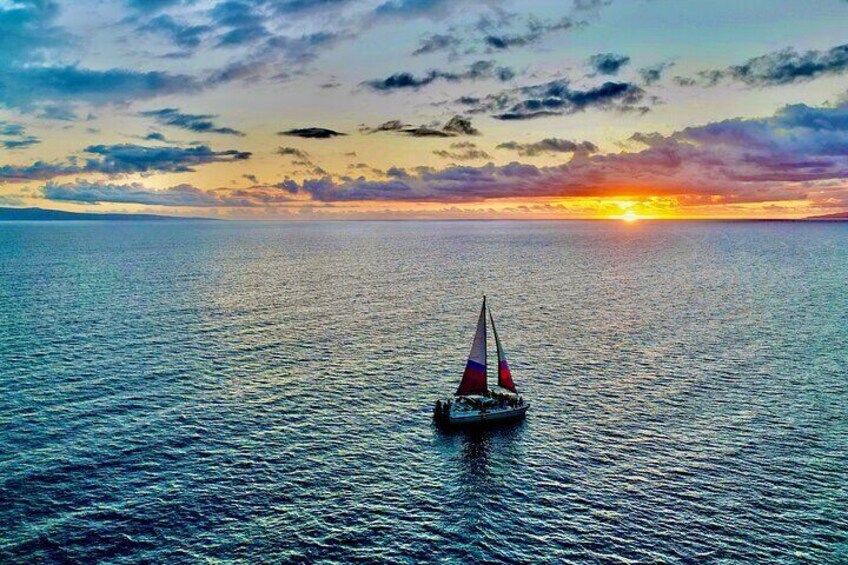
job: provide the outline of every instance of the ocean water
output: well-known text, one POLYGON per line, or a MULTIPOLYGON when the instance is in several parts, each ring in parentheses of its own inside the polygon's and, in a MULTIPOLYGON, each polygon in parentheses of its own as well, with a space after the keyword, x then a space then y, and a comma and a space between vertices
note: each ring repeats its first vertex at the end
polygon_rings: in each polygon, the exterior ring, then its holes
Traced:
POLYGON ((848 562, 848 223, 387 222, 383 223, 146 223, 0 223, 0 563, 816 563, 848 562), (525 423, 487 431, 442 433, 430 423, 431 405, 458 385, 483 293, 488 295, 518 386, 532 405, 525 423))

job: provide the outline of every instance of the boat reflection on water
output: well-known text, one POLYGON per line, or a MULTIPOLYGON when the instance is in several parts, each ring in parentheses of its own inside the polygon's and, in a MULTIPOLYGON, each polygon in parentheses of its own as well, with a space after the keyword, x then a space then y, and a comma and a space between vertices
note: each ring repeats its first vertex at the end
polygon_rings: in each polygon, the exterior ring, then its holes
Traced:
POLYGON ((447 455, 455 455, 465 483, 478 486, 491 481, 493 475, 500 475, 499 469, 513 466, 522 458, 521 437, 526 431, 521 422, 512 422, 493 427, 474 426, 458 428, 434 428, 437 447, 447 455))

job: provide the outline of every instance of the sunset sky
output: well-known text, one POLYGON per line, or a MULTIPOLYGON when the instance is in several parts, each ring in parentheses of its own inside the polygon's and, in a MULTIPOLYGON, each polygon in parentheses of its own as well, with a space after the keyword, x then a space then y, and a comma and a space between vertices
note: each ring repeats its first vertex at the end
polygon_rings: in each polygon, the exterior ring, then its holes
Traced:
POLYGON ((710 2, 671 0, 466 1, 456 0, 104 0, 94 1, 0 0, 0 206, 258 219, 407 218, 791 218, 848 211, 848 0, 717 0, 710 2))

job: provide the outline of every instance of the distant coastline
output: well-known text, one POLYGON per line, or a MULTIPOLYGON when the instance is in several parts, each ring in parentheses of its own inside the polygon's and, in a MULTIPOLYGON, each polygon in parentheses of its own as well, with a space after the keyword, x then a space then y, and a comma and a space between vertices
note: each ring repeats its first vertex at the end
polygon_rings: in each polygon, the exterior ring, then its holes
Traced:
MULTIPOLYGON (((35 207, 21 208, 0 207, 0 222, 7 221, 172 221, 224 221, 224 219, 192 216, 176 216, 135 213, 102 213, 72 212, 39 208, 35 207)), ((818 221, 848 221, 848 211, 819 215, 802 218, 664 218, 660 219, 642 218, 639 222, 664 221, 731 222, 795 222, 818 221)), ((466 218, 400 219, 366 219, 343 219, 339 221, 377 221, 381 222, 412 221, 495 221, 528 221, 523 219, 513 218, 466 218)), ((581 218, 577 219, 545 218, 534 218, 529 221, 584 221, 621 222, 616 218, 581 218)))
POLYGON ((848 210, 843 212, 833 213, 832 214, 812 216, 807 218, 809 220, 848 220, 848 210))
POLYGON ((83 213, 35 208, 11 208, 5 207, 0 209, 0 221, 183 221, 187 220, 218 221, 210 218, 171 216, 148 214, 108 213, 83 213))

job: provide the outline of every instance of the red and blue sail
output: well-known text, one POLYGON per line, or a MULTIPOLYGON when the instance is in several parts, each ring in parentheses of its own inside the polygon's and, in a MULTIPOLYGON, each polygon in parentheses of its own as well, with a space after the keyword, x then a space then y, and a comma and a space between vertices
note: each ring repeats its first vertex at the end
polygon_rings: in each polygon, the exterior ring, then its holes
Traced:
POLYGON ((482 394, 487 391, 487 373, 486 330, 486 303, 484 298, 483 303, 478 320, 474 339, 465 370, 460 384, 455 395, 467 395, 482 394))
POLYGON ((514 393, 517 393, 517 389, 513 381, 510 369, 507 361, 505 352, 502 346, 497 333, 493 317, 490 309, 489 312, 490 318, 497 348, 498 360, 498 385, 514 393))

